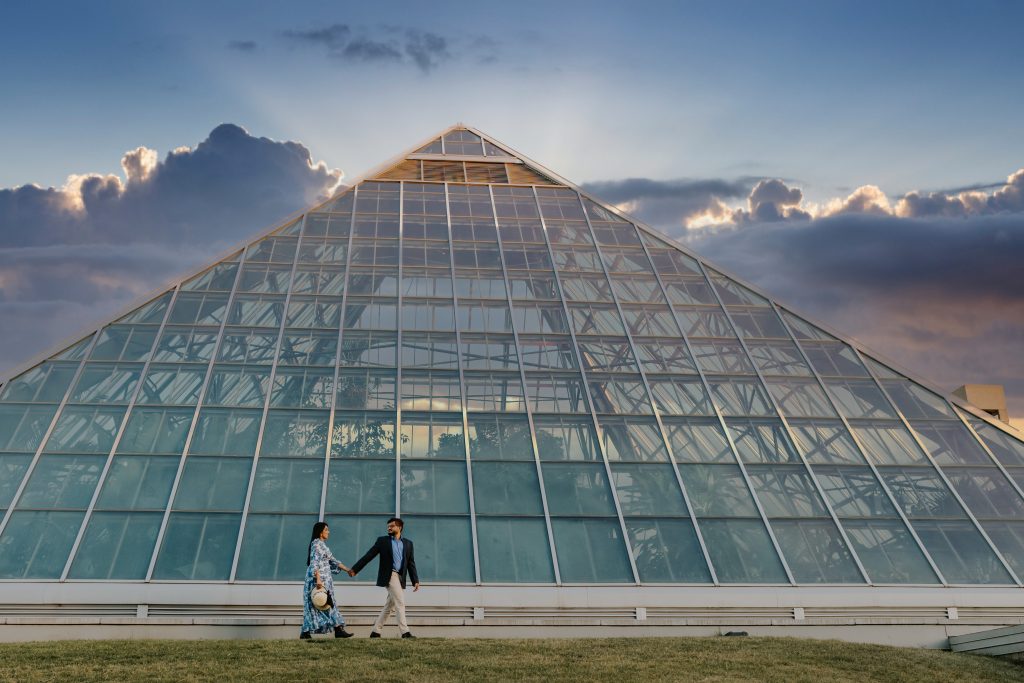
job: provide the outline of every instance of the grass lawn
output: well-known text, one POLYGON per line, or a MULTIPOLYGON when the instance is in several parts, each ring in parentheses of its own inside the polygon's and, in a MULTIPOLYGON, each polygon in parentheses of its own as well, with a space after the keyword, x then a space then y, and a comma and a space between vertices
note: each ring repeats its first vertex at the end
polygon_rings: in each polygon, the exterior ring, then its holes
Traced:
POLYGON ((76 641, 0 645, 0 681, 60 681, 76 683, 80 681, 298 681, 335 680, 347 683, 370 680, 400 681, 478 680, 521 681, 738 681, 821 682, 904 681, 908 683, 955 681, 1024 681, 1024 663, 941 651, 784 638, 692 638, 663 638, 540 640, 416 639, 277 641, 76 641))

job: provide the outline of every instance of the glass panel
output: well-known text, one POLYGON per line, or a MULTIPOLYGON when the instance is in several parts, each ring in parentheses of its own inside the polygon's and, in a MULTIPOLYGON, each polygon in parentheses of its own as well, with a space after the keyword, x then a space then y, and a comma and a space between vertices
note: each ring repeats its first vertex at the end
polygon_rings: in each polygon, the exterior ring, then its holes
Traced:
POLYGON ((587 412, 588 407, 581 377, 577 375, 563 375, 539 373, 529 373, 527 377, 527 384, 526 389, 533 412, 576 413, 587 412))
POLYGON ((927 419, 946 419, 955 420, 956 417, 951 408, 944 399, 924 389, 908 380, 888 380, 881 382, 892 400, 908 419, 920 418, 927 419))
POLYGON ((118 429, 125 411, 124 407, 113 408, 69 406, 64 408, 46 444, 45 452, 92 453, 110 453, 118 429))
POLYGON ((396 382, 396 373, 392 371, 344 371, 339 374, 338 379, 336 406, 342 409, 370 409, 395 410, 396 382))
POLYGON ((96 505, 97 510, 162 510, 166 507, 179 463, 179 457, 161 457, 119 456, 114 458, 109 469, 96 505))
POLYGON ((620 316, 614 306, 586 305, 574 304, 569 308, 575 332, 580 335, 624 335, 625 331, 620 316))
POLYGON ((633 578, 618 522, 613 519, 552 519, 552 527, 558 558, 561 580, 567 583, 632 583, 633 578))
MULTIPOLYGON (((118 320, 117 322, 128 323, 160 324, 163 319, 169 302, 171 298, 171 292, 166 292, 157 298, 141 306, 118 320)), ((63 357, 63 359, 70 360, 74 354, 63 357)), ((181 301, 181 294, 177 300, 181 301)))
POLYGON ((250 511, 255 512, 298 512, 319 513, 320 493, 322 487, 323 459, 278 459, 261 457, 258 462, 250 502, 250 511))
POLYGON ((837 515, 843 517, 897 517, 897 512, 881 487, 870 468, 854 466, 828 466, 814 465, 813 471, 821 487, 837 515))
POLYGON ((174 502, 173 509, 181 510, 241 511, 249 481, 252 462, 251 458, 191 457, 186 459, 184 469, 178 487, 174 502))
POLYGON ((815 380, 804 381, 791 378, 784 379, 770 379, 766 381, 769 391, 775 399, 782 413, 788 416, 825 417, 836 417, 836 413, 832 408, 823 390, 815 380))
POLYGON ((589 417, 569 418, 538 417, 535 421, 539 455, 542 460, 600 460, 601 456, 597 449, 596 435, 592 422, 589 417))
POLYGON ((345 329, 361 329, 365 330, 374 329, 397 329, 397 302, 390 300, 374 300, 350 298, 346 304, 344 324, 345 329))
POLYGON ((70 579, 129 580, 140 580, 145 578, 163 515, 158 512, 143 513, 95 512, 90 520, 69 573, 70 579))
POLYGON ((421 582, 473 582, 475 577, 470 522, 468 517, 424 517, 411 516, 402 518, 405 523, 403 536, 413 540, 416 563, 421 582))
POLYGON ((381 460, 333 460, 330 464, 325 512, 329 514, 346 513, 372 513, 389 514, 393 512, 395 507, 395 466, 393 461, 381 460))
POLYGON ((219 360, 229 362, 269 364, 273 362, 275 355, 278 336, 276 332, 265 330, 240 330, 238 331, 225 331, 219 354, 219 360))
POLYGON ((858 438, 868 456, 878 465, 928 464, 928 460, 913 441, 908 431, 899 423, 876 422, 878 423, 864 423, 852 425, 853 431, 858 438))
POLYGON ((833 522, 829 520, 772 520, 771 524, 779 545, 787 561, 795 580, 799 583, 864 583, 864 580, 833 522))
POLYGON ((32 459, 32 454, 0 454, 0 510, 4 510, 10 505, 17 490, 32 459))
POLYGON ((915 529, 929 553, 949 583, 980 584, 1009 584, 1013 582, 1011 578, 976 528, 968 521, 948 520, 925 522, 918 521, 912 522, 915 529))
POLYGON ((262 415, 260 410, 223 409, 204 408, 198 418, 189 451, 192 454, 213 455, 222 454, 250 456, 254 454, 262 415))
POLYGON ((484 337, 466 335, 462 336, 462 357, 464 368, 468 370, 517 370, 519 366, 514 338, 510 336, 489 335, 484 337))
POLYGON ((473 467, 473 482, 476 515, 544 515, 536 466, 534 462, 474 462, 473 467))
POLYGON ((790 338, 775 312, 767 308, 755 308, 751 309, 729 306, 728 310, 739 335, 745 339, 770 338, 790 338))
POLYGON ((596 412, 626 414, 649 414, 654 413, 644 384, 639 376, 625 375, 619 375, 612 378, 600 378, 590 377, 589 382, 590 392, 596 412))
POLYGON ((710 583, 711 579, 695 530, 689 520, 673 519, 627 519, 626 523, 638 572, 643 583, 710 583))
POLYGON ((486 459, 507 460, 533 460, 533 450, 528 420, 522 418, 493 415, 471 415, 469 419, 469 445, 471 457, 474 461, 486 459))
POLYGON ((682 340, 656 340, 636 339, 634 341, 642 368, 646 372, 663 372, 696 374, 696 366, 682 340))
POLYGON ((169 518, 162 545, 153 575, 155 579, 224 581, 229 578, 239 527, 240 515, 230 514, 172 513, 169 518))
POLYGON ((267 415, 261 450, 261 455, 272 456, 313 457, 323 457, 326 452, 328 436, 328 425, 329 413, 325 411, 300 411, 270 410, 267 415))
POLYGON ((544 519, 516 518, 500 518, 478 518, 477 523, 478 546, 480 561, 481 579, 486 582, 507 583, 553 583, 555 579, 544 519))
POLYGON ((42 456, 37 463, 19 500, 18 508, 83 509, 88 507, 105 462, 105 456, 42 456))
POLYGON ((340 300, 331 300, 324 297, 302 298, 296 297, 289 302, 286 320, 286 325, 295 328, 315 328, 336 330, 340 325, 341 305, 340 300))
POLYGON ((305 561, 309 531, 317 520, 316 515, 278 515, 254 514, 247 517, 246 526, 240 551, 236 577, 240 580, 271 581, 298 581, 304 578, 306 570, 305 561))
POLYGON ((57 406, 38 406, 12 404, 8 405, 0 405, 0 451, 35 451, 39 445, 56 411, 57 406))
POLYGON ((768 421, 758 422, 730 419, 727 423, 739 457, 746 463, 751 462, 772 463, 799 462, 799 458, 789 439, 784 427, 780 421, 768 421))
POLYGON ((843 525, 853 548, 872 580, 877 583, 904 583, 933 584, 938 582, 937 578, 910 534, 899 520, 843 520, 843 525))
POLYGON ((667 517, 688 515, 683 497, 673 469, 671 465, 631 464, 617 463, 612 466, 612 478, 623 516, 650 516, 667 517))
POLYGON ((172 309, 167 319, 168 324, 183 324, 218 325, 224 321, 227 310, 228 293, 219 293, 181 292, 178 296, 172 309))
POLYGON ((402 328, 412 330, 427 330, 450 331, 455 331, 454 309, 452 303, 422 302, 404 300, 401 308, 402 328))
POLYGON ((616 515, 615 508, 604 467, 600 464, 580 463, 565 464, 557 463, 543 463, 544 482, 550 515, 616 515))
POLYGON ((461 392, 458 374, 442 372, 421 373, 415 374, 410 372, 403 375, 401 387, 400 406, 403 410, 436 411, 461 411, 461 392))
POLYGON ((0 401, 7 402, 46 402, 57 403, 62 400, 78 367, 78 363, 68 363, 47 361, 8 381, 0 395, 0 401))
POLYGON ((708 377, 707 382, 712 395, 717 404, 724 415, 752 415, 775 416, 775 411, 771 406, 759 380, 755 378, 729 377, 708 377))
POLYGON ((465 462, 439 461, 402 461, 401 466, 401 508, 403 513, 414 514, 419 513, 464 514, 469 512, 467 475, 465 462))
POLYGON ((711 421, 690 421, 682 422, 666 421, 664 425, 676 462, 734 462, 734 457, 729 444, 719 424, 711 421))
POLYGON ((999 462, 1005 466, 1024 466, 1024 443, 999 429, 984 423, 976 419, 971 419, 970 422, 972 426, 999 462))
POLYGON ((70 396, 68 401, 80 403, 102 403, 107 404, 128 403, 137 384, 142 370, 142 365, 118 365, 94 363, 87 363, 84 368, 77 383, 70 396))
MULTIPOLYGON (((739 347, 733 328, 724 312, 720 307, 689 307, 675 306, 674 309, 684 333, 691 339, 698 337, 715 337, 726 338, 730 340, 730 344, 727 348, 734 350, 739 347)), ((714 354, 714 346, 706 343, 708 354, 714 354)))
POLYGON ((651 378, 649 382, 654 399, 659 411, 664 415, 714 415, 714 410, 710 400, 699 377, 675 377, 671 378, 651 378))
POLYGON ((516 327, 519 333, 555 333, 566 334, 570 331, 561 305, 555 304, 533 304, 526 302, 515 302, 513 310, 513 315, 516 327))
POLYGON ((209 269, 182 284, 181 289, 185 291, 231 291, 240 264, 233 262, 223 262, 217 264, 209 269))
POLYGON ((992 464, 988 456, 963 424, 959 422, 924 422, 914 419, 910 424, 920 437, 926 449, 939 465, 967 465, 976 464, 988 466, 992 464))
POLYGON ((628 420, 608 418, 602 420, 603 440, 608 459, 613 460, 656 462, 668 462, 666 453, 660 430, 656 422, 652 420, 628 420))
POLYGON ((402 366, 408 368, 443 368, 458 369, 458 349, 455 335, 433 334, 429 335, 403 334, 401 358, 402 366))
POLYGON ((829 463, 862 465, 866 463, 843 424, 839 422, 808 421, 790 420, 790 427, 799 448, 810 463, 829 463))
POLYGON ((400 453, 402 458, 433 458, 464 459, 466 454, 461 415, 454 413, 429 413, 425 414, 407 413, 402 416, 400 444, 400 453))
POLYGON ((1024 567, 1024 521, 987 521, 982 523, 983 528, 998 548, 1003 556, 1016 573, 1020 576, 1024 567))
POLYGON ((881 392, 871 380, 824 380, 842 415, 851 418, 889 418, 896 419, 897 415, 881 392))
POLYGON ((340 357, 340 363, 342 367, 349 366, 393 367, 396 365, 397 336, 393 333, 381 332, 346 332, 343 339, 343 344, 340 357))
POLYGON ((668 297, 672 304, 681 306, 698 305, 717 305, 717 300, 710 286, 702 276, 694 277, 667 277, 663 275, 662 279, 668 297))
POLYGON ((740 470, 736 465, 716 464, 686 464, 678 466, 694 511, 698 517, 707 516, 722 516, 726 517, 745 516, 753 517, 758 515, 754 502, 740 470))
POLYGON ((288 291, 291 278, 291 266, 286 264, 274 264, 246 263, 242 270, 237 291, 255 293, 284 293, 288 291))
POLYGON ((637 364, 627 339, 623 338, 619 339, 613 338, 609 339, 593 339, 579 342, 579 347, 585 368, 589 370, 602 372, 638 372, 637 364))
POLYGON ((214 366, 203 403, 210 405, 254 407, 263 407, 269 384, 270 368, 263 366, 221 366, 214 366))
POLYGON ((345 270, 339 267, 324 266, 320 267, 305 265, 297 267, 292 285, 292 292, 296 294, 313 294, 330 295, 339 297, 343 294, 345 286, 345 270))
POLYGON ((858 359, 852 349, 844 344, 839 343, 817 342, 802 341, 801 344, 806 354, 817 372, 824 377, 846 376, 851 377, 868 377, 868 372, 858 359))
POLYGON ((149 358, 157 333, 157 328, 149 326, 110 325, 103 330, 99 339, 90 356, 90 360, 123 361, 144 361, 149 358))
POLYGON ((395 418, 393 414, 379 415, 364 413, 347 414, 336 412, 332 440, 331 457, 384 458, 395 458, 395 418))
POLYGON ((56 579, 60 577, 84 516, 85 512, 43 511, 15 511, 11 516, 0 540, 0 579, 56 579))
POLYGON ((147 372, 140 391, 136 398, 137 404, 194 405, 198 402, 199 395, 206 373, 206 366, 174 366, 152 365, 147 372))
POLYGON ((974 468, 957 468, 947 467, 942 470, 949 479, 953 487, 976 517, 987 518, 995 517, 1010 518, 1024 518, 1024 499, 1010 484, 1007 478, 996 467, 974 468))
POLYGON ((761 520, 733 519, 702 520, 700 524, 712 563, 720 582, 727 583, 787 583, 787 577, 761 520))
POLYGON ((516 374, 467 374, 464 379, 466 387, 466 410, 471 411, 510 412, 519 412, 525 410, 525 400, 520 376, 516 374))
POLYGON ((810 476, 802 466, 787 466, 771 465, 769 466, 749 466, 748 473, 752 486, 768 517, 825 517, 829 514, 818 493, 810 476))
POLYGON ((966 515, 936 471, 929 468, 897 467, 878 468, 883 480, 908 517, 947 517, 962 518, 966 515))
POLYGON ((529 369, 575 369, 577 365, 573 346, 569 337, 548 337, 540 339, 520 339, 520 346, 524 368, 529 369))
POLYGON ((813 375, 810 368, 804 361, 796 345, 790 341, 770 341, 750 340, 746 343, 751 357, 758 368, 764 375, 798 376, 809 377, 813 375))
POLYGON ((330 409, 333 391, 333 369, 320 370, 296 368, 279 368, 275 376, 270 405, 274 407, 312 408, 330 409))

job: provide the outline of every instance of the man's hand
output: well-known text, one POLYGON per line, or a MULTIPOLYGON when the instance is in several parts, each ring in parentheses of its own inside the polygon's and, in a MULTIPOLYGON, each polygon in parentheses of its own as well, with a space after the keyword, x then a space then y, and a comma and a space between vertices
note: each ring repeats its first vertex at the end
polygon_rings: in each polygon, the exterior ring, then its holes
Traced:
POLYGON ((413 592, 417 592, 419 590, 420 586, 420 584, 415 582, 413 592))
POLYGON ((347 570, 347 574, 351 577, 355 577, 356 576, 356 572, 350 568, 350 569, 347 570))

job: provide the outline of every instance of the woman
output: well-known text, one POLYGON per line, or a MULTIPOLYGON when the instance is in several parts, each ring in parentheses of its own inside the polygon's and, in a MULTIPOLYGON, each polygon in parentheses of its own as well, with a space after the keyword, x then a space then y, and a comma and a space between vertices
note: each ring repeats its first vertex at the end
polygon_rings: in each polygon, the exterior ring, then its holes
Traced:
POLYGON ((334 601, 335 596, 332 574, 349 569, 337 561, 325 543, 329 536, 329 528, 325 522, 318 522, 314 524, 307 554, 307 570, 304 585, 304 612, 301 639, 310 639, 312 633, 328 633, 333 629, 335 638, 347 638, 353 636, 351 632, 345 631, 343 618, 340 614, 334 601), (313 606, 310 596, 314 588, 326 588, 330 597, 329 610, 323 611, 313 606))

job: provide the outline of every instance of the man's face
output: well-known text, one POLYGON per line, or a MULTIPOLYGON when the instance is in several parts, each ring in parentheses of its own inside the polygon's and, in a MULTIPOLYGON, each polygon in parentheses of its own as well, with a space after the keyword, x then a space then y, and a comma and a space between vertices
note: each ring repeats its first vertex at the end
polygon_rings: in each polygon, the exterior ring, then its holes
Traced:
POLYGON ((393 536, 397 535, 400 531, 399 525, 392 521, 387 524, 387 532, 389 536, 393 536))

